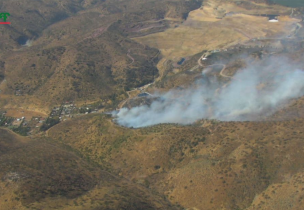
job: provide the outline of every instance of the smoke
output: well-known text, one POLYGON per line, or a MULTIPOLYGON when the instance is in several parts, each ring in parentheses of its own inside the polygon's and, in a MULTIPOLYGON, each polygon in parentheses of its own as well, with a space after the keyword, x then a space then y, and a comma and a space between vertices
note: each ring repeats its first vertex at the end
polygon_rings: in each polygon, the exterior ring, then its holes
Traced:
POLYGON ((31 47, 33 43, 33 40, 28 39, 24 45, 23 46, 27 47, 31 47))
POLYGON ((261 115, 266 116, 271 114, 287 101, 293 98, 299 97, 304 95, 304 72, 289 64, 286 59, 268 59, 267 61, 248 67, 237 72, 228 84, 224 84, 217 80, 212 81, 203 70, 203 78, 199 80, 189 88, 185 90, 173 90, 163 94, 156 95, 156 99, 150 106, 146 105, 130 108, 132 109, 123 108, 118 112, 113 114, 116 118, 117 123, 124 126, 138 128, 163 123, 169 123, 190 124, 200 119, 214 119, 226 121, 232 121, 255 120, 261 115))

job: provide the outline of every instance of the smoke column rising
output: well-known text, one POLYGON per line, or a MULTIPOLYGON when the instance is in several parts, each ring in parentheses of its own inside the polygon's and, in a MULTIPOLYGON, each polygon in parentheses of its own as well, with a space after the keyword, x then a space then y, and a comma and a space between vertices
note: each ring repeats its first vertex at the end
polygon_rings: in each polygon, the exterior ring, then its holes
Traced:
POLYGON ((136 128, 149 126, 162 123, 169 123, 190 124, 200 119, 214 119, 226 121, 231 121, 254 120, 253 116, 262 113, 263 115, 270 114, 276 110, 277 106, 293 98, 299 97, 304 95, 304 72, 288 64, 286 60, 279 61, 271 59, 267 61, 267 65, 252 66, 242 70, 238 71, 229 84, 225 88, 219 82, 215 81, 210 84, 203 80, 198 81, 197 84, 188 89, 180 91, 173 90, 162 95, 158 95, 159 98, 153 102, 150 106, 145 105, 131 108, 132 109, 123 108, 117 113, 112 113, 116 118, 117 123, 123 126, 136 128))

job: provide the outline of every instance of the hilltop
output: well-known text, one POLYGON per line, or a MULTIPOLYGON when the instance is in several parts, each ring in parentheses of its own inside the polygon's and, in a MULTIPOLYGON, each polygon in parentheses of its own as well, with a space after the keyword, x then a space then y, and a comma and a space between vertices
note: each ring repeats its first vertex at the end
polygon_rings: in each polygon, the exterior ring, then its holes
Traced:
MULTIPOLYGON (((0 9, 11 13, 10 19, 11 25, 1 26, 0 53, 0 210, 21 209, 105 210, 113 209, 214 210, 218 209, 233 210, 277 209, 298 210, 304 205, 304 158, 303 154, 304 96, 293 97, 261 112, 254 113, 250 121, 220 121, 212 119, 200 119, 191 124, 184 125, 165 123, 136 129, 119 126, 110 112, 145 105, 149 106, 155 101, 165 100, 164 93, 174 90, 190 94, 200 83, 215 84, 217 88, 211 98, 215 98, 234 81, 234 76, 251 66, 263 73, 264 83, 259 83, 258 90, 275 88, 271 82, 272 74, 265 74, 287 66, 279 77, 283 82, 295 68, 302 73, 304 54, 303 8, 296 9, 275 4, 269 0, 240 1, 204 0, 123 0, 70 0, 40 1, 26 0, 19 2, 0 0, 0 9), (273 65, 268 65, 267 61, 274 61, 273 65)), ((206 99, 210 113, 213 108, 212 103, 206 99)), ((192 102, 184 100, 182 104, 186 108, 192 102)), ((185 113, 172 113, 177 116, 185 113)), ((232 100, 239 100, 239 95, 232 100)), ((154 120, 160 115, 153 115, 154 120)))

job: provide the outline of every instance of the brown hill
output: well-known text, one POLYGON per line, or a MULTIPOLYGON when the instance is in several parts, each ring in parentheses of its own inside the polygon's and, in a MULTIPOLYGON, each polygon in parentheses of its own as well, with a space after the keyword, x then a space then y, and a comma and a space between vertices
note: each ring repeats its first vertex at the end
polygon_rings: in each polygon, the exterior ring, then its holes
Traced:
POLYGON ((154 30, 163 30, 169 27, 168 20, 158 26, 149 20, 170 18, 181 20, 186 17, 189 11, 197 8, 201 5, 201 1, 190 1, 168 0, 155 4, 155 0, 144 1, 130 0, 124 2, 116 1, 73 1, 68 0, 47 2, 35 1, 25 1, 19 3, 0 1, 1 10, 11 13, 10 19, 11 25, 2 27, 2 37, 0 43, 1 50, 0 75, 1 79, 6 79, 1 88, 1 103, 11 106, 32 106, 47 111, 51 105, 58 104, 65 100, 86 101, 106 100, 123 94, 125 90, 151 82, 159 74, 156 66, 159 56, 158 50, 150 48, 132 41, 128 36, 150 33, 154 30))
POLYGON ((1 210, 16 209, 121 209, 178 209, 159 196, 140 186, 132 183, 125 179, 113 175, 105 171, 99 166, 84 160, 73 152, 71 148, 64 149, 59 145, 42 139, 36 140, 32 140, 20 137, 7 130, 0 129, 0 160, 1 166, 0 175, 1 179, 0 184, 1 192, 0 196, 1 210))
POLYGON ((70 146, 86 156, 102 165, 107 164, 109 170, 152 189, 166 196, 171 202, 179 204, 185 208, 192 209, 298 209, 303 205, 303 157, 302 153, 303 143, 302 132, 303 119, 297 120, 277 122, 226 122, 204 121, 192 126, 159 125, 141 129, 129 129, 117 126, 111 122, 111 118, 104 116, 87 116, 87 117, 64 123, 60 126, 55 126, 48 132, 48 136, 54 140, 70 146))
MULTIPOLYGON (((273 209, 300 210, 304 204, 304 176, 303 136, 304 98, 291 100, 283 109, 261 122, 221 122, 209 120, 202 120, 192 125, 163 124, 139 129, 130 129, 116 125, 109 115, 90 114, 68 120, 30 138, 21 137, 5 129, 0 129, 0 210, 21 209, 62 209, 67 210, 96 209, 183 209, 196 210, 273 209)), ((152 0, 87 0, 41 1, 25 0, 20 2, 0 0, 1 11, 11 12, 10 25, 1 27, 0 52, 0 108, 18 107, 18 116, 22 108, 38 110, 48 113, 50 107, 63 101, 90 102, 100 100, 116 102, 130 95, 135 96, 139 90, 126 94, 128 90, 151 82, 160 75, 158 82, 149 87, 165 91, 174 88, 182 88, 197 79, 204 67, 198 61, 207 50, 223 49, 220 53, 210 54, 205 65, 214 65, 213 70, 219 75, 225 65, 225 75, 220 78, 220 82, 227 82, 236 71, 246 66, 247 54, 253 61, 276 54, 286 56, 301 67, 303 58, 303 29, 296 23, 300 21, 285 15, 276 26, 256 14, 274 14, 289 15, 293 10, 280 6, 267 5, 268 0, 238 1, 204 0, 204 7, 198 9, 203 0, 164 0, 160 1, 152 0), (276 36, 293 36, 292 31, 297 38, 273 41, 276 36), (186 58, 183 65, 178 64, 181 58, 186 58), (262 37, 270 37, 268 41, 262 37)), ((143 98, 125 102, 124 106, 151 102, 143 98)))

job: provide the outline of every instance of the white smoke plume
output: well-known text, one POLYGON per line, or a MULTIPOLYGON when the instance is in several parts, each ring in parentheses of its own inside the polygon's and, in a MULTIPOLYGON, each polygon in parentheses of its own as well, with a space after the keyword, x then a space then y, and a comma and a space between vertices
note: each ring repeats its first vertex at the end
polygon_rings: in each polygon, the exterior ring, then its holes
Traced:
POLYGON ((27 47, 31 47, 33 43, 33 40, 28 39, 24 45, 23 46, 27 47))
MULTIPOLYGON (((123 108, 117 113, 115 113, 117 123, 123 126, 138 128, 163 123, 169 123, 190 124, 200 119, 214 119, 226 121, 232 121, 255 120, 257 115, 261 114, 265 115, 270 114, 287 101, 293 98, 299 97, 304 95, 304 72, 289 64, 286 59, 270 59, 255 66, 248 67, 237 72, 232 79, 226 86, 217 81, 209 82, 204 78, 188 89, 179 91, 175 90, 170 91, 166 94, 158 95, 159 98, 153 102, 150 106, 145 105, 132 108, 131 109, 123 108)), ((203 74, 205 78, 208 76, 203 74)))

